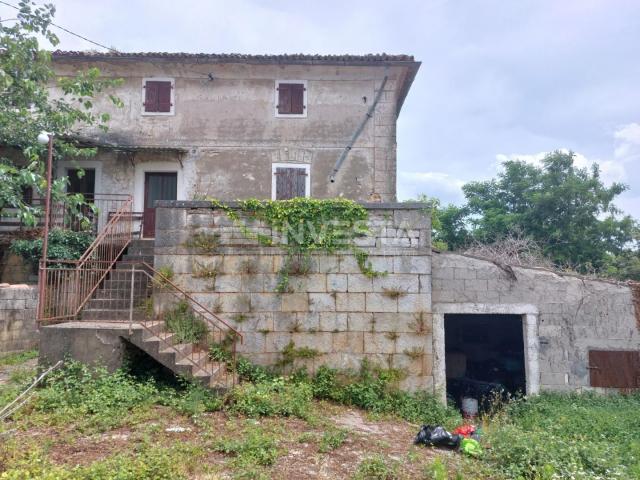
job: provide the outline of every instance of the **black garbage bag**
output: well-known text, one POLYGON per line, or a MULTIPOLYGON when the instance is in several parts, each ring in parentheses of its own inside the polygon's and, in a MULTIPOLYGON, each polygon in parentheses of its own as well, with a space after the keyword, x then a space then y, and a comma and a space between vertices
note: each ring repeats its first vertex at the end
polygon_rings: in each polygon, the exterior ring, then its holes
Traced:
POLYGON ((429 446, 437 446, 451 448, 458 448, 461 440, 461 435, 453 435, 447 431, 441 426, 423 425, 420 431, 414 440, 414 444, 423 444, 429 446))

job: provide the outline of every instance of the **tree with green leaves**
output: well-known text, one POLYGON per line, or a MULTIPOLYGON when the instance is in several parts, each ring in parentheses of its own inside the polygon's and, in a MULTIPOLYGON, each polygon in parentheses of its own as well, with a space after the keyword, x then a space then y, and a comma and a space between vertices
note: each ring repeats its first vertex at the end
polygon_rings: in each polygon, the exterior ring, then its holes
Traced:
MULTIPOLYGON (((42 36, 54 47, 60 42, 51 29, 51 24, 56 8, 50 4, 38 7, 30 0, 19 1, 19 10, 16 22, 0 22, 0 148, 0 215, 9 208, 16 210, 19 217, 26 225, 34 225, 41 211, 24 201, 24 191, 28 188, 44 197, 46 189, 45 165, 46 161, 46 145, 38 144, 37 135, 43 131, 54 135, 54 159, 74 159, 90 157, 96 153, 95 149, 80 146, 75 139, 81 127, 94 126, 105 130, 109 117, 108 113, 94 113, 94 98, 120 81, 101 79, 99 69, 91 68, 72 77, 56 78, 52 65, 50 52, 41 48, 37 36, 42 36)), ((52 182, 52 196, 54 200, 62 197, 67 179, 61 178, 52 182)), ((110 101, 117 106, 121 106, 120 99, 109 94, 110 101)), ((82 203, 81 195, 69 200, 73 203, 82 203)))
POLYGON ((594 163, 589 169, 576 167, 572 152, 556 151, 547 155, 539 166, 517 160, 504 162, 502 171, 497 178, 488 181, 470 182, 462 187, 467 202, 462 208, 451 205, 443 209, 437 204, 435 209, 434 238, 445 242, 449 249, 460 249, 472 242, 488 244, 513 235, 529 238, 542 248, 543 254, 559 267, 569 267, 581 272, 596 272, 624 278, 635 278, 639 273, 638 241, 640 237, 638 223, 631 217, 622 213, 613 203, 616 197, 626 190, 628 186, 618 183, 607 186, 602 182, 598 165, 594 163))

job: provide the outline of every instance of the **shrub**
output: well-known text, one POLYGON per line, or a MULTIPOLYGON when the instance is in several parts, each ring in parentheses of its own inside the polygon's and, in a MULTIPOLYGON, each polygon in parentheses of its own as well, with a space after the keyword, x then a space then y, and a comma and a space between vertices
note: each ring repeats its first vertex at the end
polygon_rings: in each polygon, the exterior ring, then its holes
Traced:
POLYGON ((235 388, 230 394, 230 410, 235 413, 243 414, 250 417, 267 416, 294 416, 305 419, 309 417, 312 397, 312 390, 310 385, 302 383, 298 384, 288 383, 281 377, 261 382, 256 384, 246 383, 235 388))
POLYGON ((346 441, 348 434, 346 430, 333 428, 323 433, 322 437, 320 441, 319 449, 318 449, 320 453, 327 453, 338 448, 346 441))
POLYGON ((252 427, 238 439, 238 437, 222 439, 214 444, 213 449, 219 452, 235 456, 233 463, 234 467, 244 469, 256 466, 269 466, 274 464, 279 454, 277 441, 270 435, 261 428, 252 427))
POLYGON ((355 406, 378 413, 395 414, 408 421, 416 423, 424 423, 439 424, 452 427, 459 423, 461 419, 458 411, 450 407, 444 406, 431 394, 424 392, 407 392, 399 390, 393 384, 397 376, 397 372, 386 370, 372 370, 365 363, 359 374, 346 374, 322 365, 311 380, 313 393, 316 398, 327 399, 355 406))
POLYGON ((180 379, 180 384, 181 388, 179 390, 168 388, 162 390, 159 402, 173 408, 181 414, 195 417, 204 413, 216 411, 221 409, 223 405, 223 399, 211 390, 198 383, 185 379, 180 379))
POLYGON ((398 478, 398 466, 397 462, 392 462, 379 454, 363 459, 352 478, 355 480, 393 480, 398 478))
POLYGON ((100 428, 105 428, 118 425, 133 407, 151 405, 156 399, 158 390, 153 381, 139 382, 121 369, 110 375, 104 368, 92 369, 78 362, 69 362, 61 369, 52 373, 48 378, 45 388, 41 389, 37 398, 36 405, 37 410, 59 414, 61 419, 78 418, 87 415, 91 416, 90 424, 94 424, 100 428))
POLYGON ((195 314, 189 305, 186 301, 181 301, 172 309, 164 314, 163 318, 167 329, 176 334, 176 343, 196 343, 200 342, 206 338, 208 331, 207 324, 195 314))
MULTIPOLYGON (((48 259, 61 260, 75 260, 81 257, 95 239, 94 235, 89 232, 76 232, 68 230, 54 229, 49 232, 48 255, 48 259)), ((39 261, 42 257, 43 239, 38 237, 37 239, 24 239, 14 240, 11 245, 10 250, 21 257, 35 269, 38 265, 39 261)))

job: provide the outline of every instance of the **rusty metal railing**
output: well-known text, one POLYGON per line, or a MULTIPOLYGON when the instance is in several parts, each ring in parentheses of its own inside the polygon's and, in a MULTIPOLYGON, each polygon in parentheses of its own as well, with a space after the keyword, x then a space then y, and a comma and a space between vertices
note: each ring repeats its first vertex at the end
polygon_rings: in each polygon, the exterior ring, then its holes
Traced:
MULTIPOLYGON (((228 387, 236 384, 237 378, 237 342, 243 343, 243 336, 228 323, 203 305, 161 273, 145 262, 140 262, 131 268, 132 282, 135 282, 135 274, 143 275, 153 287, 153 313, 147 311, 143 318, 137 322, 157 339, 164 348, 174 352, 178 363, 188 363, 194 366, 203 374, 216 381, 219 386, 222 382, 228 387), (225 351, 226 359, 211 360, 211 347, 217 347, 218 351, 225 351)), ((131 325, 135 320, 135 301, 136 293, 131 283, 129 318, 131 325)), ((149 305, 144 306, 149 311, 149 305)))
MULTIPOLYGON (((132 235, 132 199, 130 195, 113 196, 105 195, 112 198, 103 202, 102 209, 95 207, 92 212, 100 216, 95 218, 98 226, 101 218, 105 221, 96 238, 79 260, 65 261, 48 259, 40 261, 39 276, 39 292, 38 321, 50 323, 75 318, 92 295, 131 241, 132 235)), ((65 219, 56 220, 64 225, 65 219)))
MULTIPOLYGON (((141 327, 146 332, 142 342, 150 342, 147 347, 159 354, 172 352, 175 356, 175 363, 178 368, 187 368, 194 377, 207 377, 216 381, 217 385, 231 386, 236 383, 237 341, 242 342, 242 335, 225 321, 147 263, 138 261, 120 261, 115 269, 111 270, 99 288, 83 307, 81 314, 82 320, 107 322, 128 323, 130 332, 141 327), (224 352, 224 358, 211 359, 211 347, 216 347, 216 353, 224 352), (153 341, 157 343, 157 347, 152 346, 153 341)), ((61 279, 74 275, 75 268, 59 268, 57 272, 61 279)), ((66 292, 69 297, 75 292, 66 292)), ((103 270, 97 269, 96 275, 103 270)))

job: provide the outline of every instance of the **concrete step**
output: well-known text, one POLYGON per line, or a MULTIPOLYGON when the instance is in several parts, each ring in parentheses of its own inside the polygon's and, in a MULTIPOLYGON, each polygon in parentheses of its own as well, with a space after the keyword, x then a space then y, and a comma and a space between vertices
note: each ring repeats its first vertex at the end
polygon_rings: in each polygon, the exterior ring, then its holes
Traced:
MULTIPOLYGON (((128 310, 130 308, 131 302, 130 298, 119 298, 114 297, 110 298, 95 298, 88 301, 85 306, 84 310, 128 310)), ((134 296, 134 300, 133 304, 134 310, 138 310, 145 311, 145 306, 144 304, 147 299, 147 296, 134 296)))
POLYGON ((165 324, 161 321, 151 321, 144 324, 145 328, 136 330, 129 340, 166 367, 177 374, 189 376, 206 387, 211 388, 222 393, 233 383, 233 378, 229 377, 231 373, 227 372, 225 364, 210 360, 207 352, 200 349, 194 352, 194 344, 180 344, 168 345, 161 340, 165 339, 171 341, 175 338, 175 334, 164 330, 165 324))
MULTIPOLYGON (((128 309, 84 309, 81 313, 81 319, 84 321, 129 321, 130 317, 130 313, 128 309)), ((133 316, 133 321, 142 321, 147 319, 144 312, 136 311, 134 309, 133 316)))

